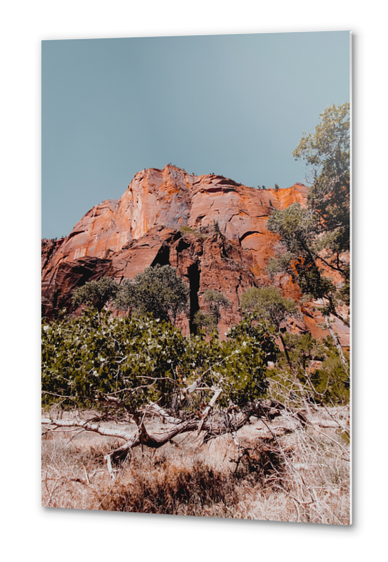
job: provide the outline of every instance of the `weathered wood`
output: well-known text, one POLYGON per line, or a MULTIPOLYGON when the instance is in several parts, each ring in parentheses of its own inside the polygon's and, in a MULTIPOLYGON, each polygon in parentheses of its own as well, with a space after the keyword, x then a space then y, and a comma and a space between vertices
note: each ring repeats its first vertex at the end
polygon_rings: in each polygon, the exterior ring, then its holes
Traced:
POLYGON ((90 423, 86 421, 78 420, 62 420, 47 418, 42 418, 42 424, 54 426, 54 429, 57 429, 61 427, 75 427, 84 429, 86 431, 95 432, 101 435, 110 437, 114 437, 128 441, 131 438, 132 434, 128 432, 116 429, 104 428, 99 425, 100 424, 90 423))
POLYGON ((189 395, 195 392, 200 385, 203 383, 204 374, 197 379, 189 386, 183 391, 185 394, 189 395))
POLYGON ((178 424, 182 423, 182 419, 171 416, 168 412, 155 403, 151 403, 141 409, 141 413, 146 414, 152 415, 156 415, 168 423, 174 424, 178 424))
POLYGON ((210 412, 213 408, 218 398, 221 394, 222 393, 222 389, 218 388, 210 401, 208 405, 205 409, 202 415, 202 418, 200 422, 198 427, 197 434, 198 436, 200 434, 205 421, 208 416, 210 412))
POLYGON ((105 458, 110 475, 114 479, 114 472, 113 465, 130 459, 132 449, 141 445, 156 449, 160 448, 177 436, 189 432, 204 433, 204 440, 208 441, 215 438, 228 433, 234 434, 246 424, 252 415, 261 418, 265 417, 269 420, 281 415, 281 410, 286 408, 277 401, 273 400, 259 401, 248 405, 239 412, 224 418, 208 420, 209 414, 221 393, 221 389, 217 389, 208 407, 200 418, 196 417, 188 420, 182 420, 169 415, 165 410, 155 404, 149 404, 144 410, 143 418, 145 413, 155 413, 169 421, 172 427, 160 432, 150 432, 146 427, 143 420, 139 424, 135 433, 123 430, 101 427, 100 423, 94 423, 78 419, 72 420, 61 420, 45 417, 41 420, 45 426, 54 431, 63 428, 75 427, 105 436, 118 438, 124 440, 124 444, 110 452, 105 458))

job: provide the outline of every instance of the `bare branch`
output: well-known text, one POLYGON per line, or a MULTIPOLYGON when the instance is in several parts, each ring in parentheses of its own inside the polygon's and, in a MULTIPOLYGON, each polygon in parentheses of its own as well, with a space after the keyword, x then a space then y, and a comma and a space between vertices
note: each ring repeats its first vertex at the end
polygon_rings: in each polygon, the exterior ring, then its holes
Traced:
POLYGON ((88 421, 76 420, 55 420, 48 418, 42 418, 42 424, 47 425, 54 426, 55 429, 61 427, 76 427, 84 429, 84 430, 94 432, 104 436, 115 437, 127 441, 132 438, 132 434, 124 431, 102 427, 98 424, 90 423, 88 421))
POLYGON ((222 393, 222 389, 221 388, 217 388, 211 400, 202 415, 202 418, 198 427, 197 434, 198 436, 202 430, 204 423, 210 412, 213 408, 218 398, 221 394, 222 393))

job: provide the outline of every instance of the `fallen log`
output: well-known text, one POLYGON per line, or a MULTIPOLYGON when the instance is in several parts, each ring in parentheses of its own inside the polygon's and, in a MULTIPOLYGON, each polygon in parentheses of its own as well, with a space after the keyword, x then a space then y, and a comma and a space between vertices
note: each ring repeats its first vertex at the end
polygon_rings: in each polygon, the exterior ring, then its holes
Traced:
POLYGON ((41 421, 48 431, 54 431, 69 427, 78 428, 105 436, 118 438, 124 441, 123 445, 111 451, 105 458, 110 474, 113 475, 113 465, 130 459, 132 449, 141 445, 154 449, 160 448, 177 436, 189 432, 203 433, 205 442, 228 433, 234 434, 246 424, 251 416, 264 417, 270 420, 281 415, 281 405, 276 401, 270 400, 254 402, 246 406, 239 412, 235 412, 233 408, 223 417, 209 419, 209 414, 221 392, 218 388, 209 405, 205 410, 201 417, 197 416, 187 420, 183 420, 172 416, 156 404, 150 404, 143 409, 143 417, 136 429, 135 433, 120 429, 103 427, 100 423, 95 423, 77 418, 72 420, 54 419, 45 416, 41 421), (145 413, 155 413, 170 423, 172 427, 166 429, 160 432, 151 431, 147 429, 144 423, 145 413))

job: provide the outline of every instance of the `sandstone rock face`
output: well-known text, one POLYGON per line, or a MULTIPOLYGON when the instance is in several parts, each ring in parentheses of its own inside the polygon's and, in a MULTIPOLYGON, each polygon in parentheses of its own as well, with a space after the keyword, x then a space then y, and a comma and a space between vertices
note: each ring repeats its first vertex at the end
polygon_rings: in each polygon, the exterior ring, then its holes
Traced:
MULTIPOLYGON (((193 316, 199 308, 206 310, 203 294, 208 288, 223 292, 231 303, 230 308, 223 310, 219 328, 221 336, 234 323, 240 319, 240 295, 250 287, 270 283, 265 271, 269 258, 276 253, 277 238, 266 229, 266 223, 273 209, 282 209, 296 202, 305 205, 308 187, 298 183, 287 189, 273 190, 261 190, 244 186, 224 177, 212 175, 200 176, 191 175, 174 166, 168 165, 162 170, 150 169, 137 173, 120 200, 108 200, 92 208, 78 223, 68 237, 57 241, 42 240, 42 287, 44 314, 50 317, 65 305, 71 311, 71 294, 75 287, 106 275, 121 281, 125 278, 132 278, 149 266, 171 264, 190 286, 190 315, 179 318, 179 325, 186 334, 192 327, 193 316)), ((306 316, 299 329, 319 333, 314 313, 306 316)), ((285 295, 299 297, 298 288, 288 279, 284 279, 282 288, 285 295)), ((339 332, 341 339, 347 337, 342 326, 339 332)))
POLYGON ((162 226, 177 230, 183 226, 199 228, 218 222, 221 233, 231 240, 239 241, 242 247, 252 250, 258 265, 262 268, 269 254, 268 245, 273 238, 266 230, 265 224, 273 208, 283 208, 297 201, 304 205, 308 188, 299 183, 290 188, 281 190, 259 190, 240 185, 221 176, 198 176, 190 175, 177 167, 168 165, 162 170, 150 169, 137 173, 128 188, 119 200, 107 200, 91 209, 77 224, 71 233, 58 247, 53 257, 56 262, 77 260, 86 256, 90 257, 107 258, 111 254, 119 252, 132 241, 140 239, 156 226, 162 226))

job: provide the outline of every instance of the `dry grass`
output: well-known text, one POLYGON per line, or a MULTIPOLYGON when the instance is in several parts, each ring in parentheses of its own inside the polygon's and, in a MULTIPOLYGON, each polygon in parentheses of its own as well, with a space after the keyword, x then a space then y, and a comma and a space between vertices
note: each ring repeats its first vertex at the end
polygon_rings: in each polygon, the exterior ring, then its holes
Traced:
MULTIPOLYGON (((238 432, 239 448, 229 434, 201 446, 201 440, 188 435, 181 435, 158 451, 135 449, 131 462, 120 467, 113 483, 105 466, 104 455, 120 443, 113 439, 88 433, 49 433, 42 439, 42 504, 47 507, 106 510, 238 518, 280 521, 294 521, 346 525, 350 523, 350 478, 349 445, 335 428, 323 428, 318 425, 304 430, 291 415, 283 415, 268 427, 256 419, 238 432)), ((331 408, 329 412, 320 408, 315 411, 315 421, 328 426, 334 418, 346 424, 349 415, 348 408, 331 408)))

